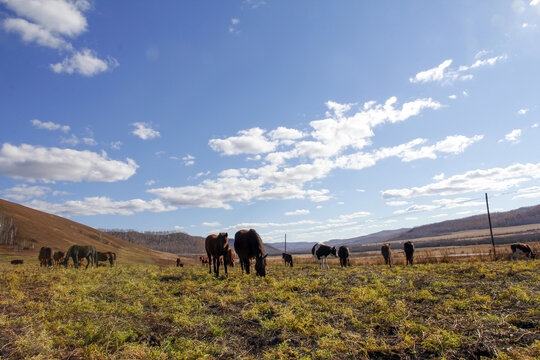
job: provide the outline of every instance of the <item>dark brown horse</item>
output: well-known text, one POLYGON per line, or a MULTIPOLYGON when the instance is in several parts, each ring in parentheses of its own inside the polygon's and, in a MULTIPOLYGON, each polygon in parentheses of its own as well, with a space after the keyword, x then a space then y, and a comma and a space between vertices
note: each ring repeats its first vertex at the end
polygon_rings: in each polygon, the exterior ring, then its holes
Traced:
POLYGON ((64 252, 60 251, 55 251, 53 255, 53 260, 55 265, 59 265, 62 261, 65 255, 64 252))
POLYGON ((97 259, 96 264, 99 268, 99 261, 107 261, 109 262, 111 267, 114 265, 114 261, 116 260, 116 254, 112 252, 108 251, 110 252, 97 252, 97 259))
POLYGON ((413 265, 414 259, 414 254, 415 250, 414 245, 411 241, 408 241, 404 243, 404 249, 406 257, 406 265, 413 265))
MULTIPOLYGON (((219 269, 221 257, 225 257, 227 253, 229 248, 228 239, 228 233, 221 233, 218 235, 212 234, 208 236, 205 241, 205 247, 207 254, 209 262, 209 273, 212 274, 212 263, 214 268, 214 272, 217 278, 219 275, 219 269)), ((227 264, 228 263, 224 262, 225 273, 228 275, 227 268, 227 264)))
POLYGON ((234 267, 235 263, 235 253, 233 249, 229 247, 227 253, 225 257, 225 263, 228 265, 226 266, 234 267))
POLYGON ((177 258, 176 261, 176 267, 183 267, 183 264, 180 258, 177 258))
POLYGON ((381 248, 381 252, 384 258, 385 262, 385 264, 391 266, 391 253, 390 244, 383 244, 381 248))
POLYGON ((48 247, 41 247, 38 257, 40 264, 40 266, 52 266, 53 262, 52 253, 52 249, 48 247))
POLYGON ((348 247, 346 246, 340 246, 338 250, 338 255, 340 259, 340 263, 341 267, 345 267, 350 266, 350 251, 348 247))
POLYGON ((67 268, 70 257, 73 261, 75 269, 79 267, 79 261, 86 257, 87 261, 86 269, 90 264, 97 266, 97 254, 96 249, 92 246, 87 246, 73 245, 68 248, 63 263, 67 268))
POLYGON ((291 254, 287 253, 282 253, 282 258, 285 264, 285 266, 288 266, 293 267, 293 258, 291 254))
POLYGON ((267 254, 264 254, 264 247, 261 239, 258 233, 253 229, 248 230, 241 230, 236 233, 235 236, 234 248, 239 257, 242 268, 248 275, 250 272, 250 259, 255 257, 255 269, 258 276, 266 276, 266 260, 267 254))

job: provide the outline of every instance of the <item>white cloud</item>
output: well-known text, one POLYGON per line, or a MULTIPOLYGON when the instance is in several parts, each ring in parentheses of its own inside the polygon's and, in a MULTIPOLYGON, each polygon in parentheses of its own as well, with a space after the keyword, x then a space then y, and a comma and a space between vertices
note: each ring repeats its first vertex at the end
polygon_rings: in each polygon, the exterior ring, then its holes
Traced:
POLYGON ((239 33, 239 31, 237 29, 238 25, 240 22, 241 21, 237 18, 232 18, 229 27, 229 32, 232 33, 239 33))
POLYGON ((217 227, 222 225, 218 222, 204 222, 200 225, 208 227, 217 227))
POLYGON ((457 95, 453 94, 451 95, 448 96, 448 97, 453 100, 457 98, 457 95))
POLYGON ((540 4, 540 0, 531 0, 529 4, 531 6, 536 6, 540 4))
POLYGON ((119 64, 116 59, 110 57, 105 60, 99 59, 91 49, 84 49, 81 51, 75 52, 69 57, 64 58, 62 62, 50 65, 51 69, 56 73, 66 73, 70 74, 77 73, 89 77, 93 76, 105 71, 110 70, 118 66, 119 64))
POLYGON ((536 124, 531 125, 531 128, 538 128, 539 124, 538 123, 534 123, 536 124))
POLYGON ((349 214, 340 215, 339 217, 331 219, 327 219, 329 223, 339 223, 348 222, 352 220, 369 216, 371 213, 364 211, 360 211, 349 214))
POLYGON ((310 211, 306 209, 300 209, 295 211, 285 212, 286 217, 287 216, 306 215, 310 214, 310 211))
POLYGON ((520 140, 519 139, 522 134, 522 130, 520 129, 515 129, 510 132, 511 133, 506 134, 504 139, 499 141, 505 141, 510 142, 516 144, 520 142, 520 140))
POLYGON ((155 138, 160 136, 160 133, 150 127, 150 124, 143 122, 136 122, 134 123, 130 124, 136 128, 131 133, 137 136, 141 139, 146 140, 155 138))
POLYGON ((27 21, 27 20, 19 18, 9 18, 3 21, 3 26, 6 31, 11 32, 18 33, 24 42, 29 43, 36 43, 39 45, 56 49, 70 49, 71 45, 62 38, 56 35, 39 25, 27 21))
POLYGON ((438 81, 442 81, 445 76, 445 70, 452 64, 453 60, 451 59, 447 59, 441 63, 441 64, 434 68, 417 73, 414 78, 410 78, 409 81, 412 83, 425 82, 438 81))
POLYGON ((242 130, 238 132, 238 136, 231 137, 224 139, 210 139, 209 144, 212 149, 225 155, 252 154, 267 153, 276 149, 277 142, 273 141, 270 141, 264 136, 265 130, 256 127, 248 130, 242 130))
POLYGON ((109 159, 104 151, 100 154, 89 151, 79 151, 71 149, 49 148, 24 144, 17 146, 5 143, 0 150, 0 174, 16 178, 24 178, 32 180, 51 181, 92 181, 113 182, 127 179, 135 173, 138 166, 133 160, 128 158, 125 162, 109 159))
POLYGON ((61 143, 63 144, 67 144, 73 146, 78 145, 80 142, 79 138, 73 134, 70 134, 72 135, 68 138, 61 137, 61 143))
POLYGON ((156 181, 152 179, 145 182, 146 187, 147 186, 151 186, 155 184, 156 182, 156 181))
POLYGON ((185 228, 182 226, 175 225, 174 228, 176 230, 182 230, 185 228))
POLYGON ((8 189, 3 190, 0 192, 5 198, 10 199, 17 201, 25 201, 33 198, 37 198, 47 196, 45 195, 51 191, 50 187, 38 186, 29 186, 25 184, 21 184, 8 189))
POLYGON ((114 141, 116 142, 111 142, 110 144, 111 148, 116 149, 114 150, 118 150, 120 149, 122 144, 124 144, 120 141, 114 141))
POLYGON ((517 115, 524 115, 530 110, 528 109, 519 109, 517 113, 519 114, 517 115))
POLYGON ((269 136, 274 140, 297 140, 304 137, 306 135, 305 134, 298 130, 284 127, 278 127, 278 128, 269 132, 269 136))
POLYGON ((47 122, 43 122, 37 119, 33 119, 32 121, 31 119, 31 124, 35 127, 39 129, 51 130, 52 131, 56 130, 60 130, 64 132, 68 132, 70 129, 70 127, 66 125, 62 125, 54 123, 49 121, 47 122))
POLYGON ((182 158, 182 159, 184 162, 185 166, 190 166, 195 164, 195 157, 189 154, 182 158))
POLYGON ((87 145, 92 146, 96 146, 97 144, 96 140, 90 137, 85 137, 81 140, 87 145))
POLYGON ((390 206, 404 206, 409 204, 409 202, 407 201, 389 201, 385 203, 390 206))
POLYGON ((412 205, 404 209, 395 211, 394 214, 399 215, 413 213, 428 211, 432 211, 439 208, 439 206, 433 205, 412 205))
POLYGON ((105 60, 97 58, 91 50, 87 49, 76 51, 71 42, 76 37, 87 31, 87 20, 83 13, 91 8, 90 1, 84 0, 0 0, 8 8, 15 13, 16 17, 9 15, 2 23, 4 29, 9 32, 18 33, 25 43, 35 43, 39 45, 56 49, 60 52, 66 51, 70 52, 70 56, 66 57, 62 62, 49 65, 54 72, 71 74, 76 73, 86 76, 92 76, 119 65, 115 58, 109 57, 105 60))
POLYGON ((519 195, 514 196, 512 199, 525 199, 540 198, 540 186, 532 186, 534 187, 530 187, 518 190, 519 195))
POLYGON ((433 179, 439 181, 439 180, 443 180, 445 178, 445 174, 444 173, 440 173, 440 174, 434 176, 433 179))
POLYGON ((536 164, 527 163, 527 164, 516 163, 505 168, 493 168, 485 170, 473 170, 459 175, 455 175, 434 183, 419 187, 396 189, 387 190, 382 192, 383 199, 402 198, 410 198, 422 196, 431 196, 440 195, 444 196, 474 192, 499 191, 507 190, 529 180, 540 178, 540 163, 536 164))
POLYGON ((470 74, 470 71, 484 66, 492 66, 501 61, 507 59, 507 55, 506 54, 485 59, 480 58, 488 54, 488 52, 482 51, 477 54, 476 59, 477 59, 471 66, 462 65, 457 68, 449 68, 452 63, 452 59, 445 60, 441 64, 434 68, 417 73, 415 76, 408 80, 412 83, 441 82, 439 83, 448 84, 453 82, 456 80, 460 80, 464 81, 473 79, 473 74, 470 74))
POLYGON ((131 215, 138 212, 148 211, 151 212, 164 212, 177 210, 176 207, 164 204, 158 199, 147 201, 140 199, 135 199, 124 201, 114 201, 107 197, 87 197, 82 200, 75 200, 67 201, 62 204, 58 204, 35 200, 27 203, 24 205, 40 210, 57 214, 72 216, 107 215, 131 215))

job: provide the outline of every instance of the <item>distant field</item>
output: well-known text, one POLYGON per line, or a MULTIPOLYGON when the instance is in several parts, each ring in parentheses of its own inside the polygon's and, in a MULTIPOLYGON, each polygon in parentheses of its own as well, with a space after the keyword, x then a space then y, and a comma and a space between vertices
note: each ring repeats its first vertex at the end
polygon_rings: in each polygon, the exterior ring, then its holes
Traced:
POLYGON ((267 278, 242 275, 238 266, 231 270, 228 278, 215 279, 202 266, 162 267, 151 265, 121 265, 117 267, 82 270, 57 268, 44 269, 35 264, 13 266, 0 257, 0 359, 290 359, 418 359, 463 358, 538 359, 540 355, 540 261, 511 261, 425 264, 412 267, 361 265, 342 270, 335 265, 329 270, 320 271, 315 264, 301 264, 292 269, 276 264, 270 265, 267 278))

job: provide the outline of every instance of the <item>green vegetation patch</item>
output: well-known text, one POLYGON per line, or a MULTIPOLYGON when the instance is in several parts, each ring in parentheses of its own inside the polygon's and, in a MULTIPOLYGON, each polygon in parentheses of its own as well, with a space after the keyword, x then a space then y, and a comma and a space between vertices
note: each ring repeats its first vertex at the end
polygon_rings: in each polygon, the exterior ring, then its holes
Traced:
POLYGON ((149 265, 122 265, 111 268, 87 269, 41 268, 34 264, 20 266, 0 265, 0 358, 144 359, 372 359, 505 358, 540 359, 540 262, 535 261, 449 264, 428 264, 411 267, 361 266, 344 269, 319 270, 316 265, 302 265, 290 268, 272 264, 266 278, 242 275, 239 268, 232 269, 227 277, 215 278, 202 267, 160 267, 149 265))

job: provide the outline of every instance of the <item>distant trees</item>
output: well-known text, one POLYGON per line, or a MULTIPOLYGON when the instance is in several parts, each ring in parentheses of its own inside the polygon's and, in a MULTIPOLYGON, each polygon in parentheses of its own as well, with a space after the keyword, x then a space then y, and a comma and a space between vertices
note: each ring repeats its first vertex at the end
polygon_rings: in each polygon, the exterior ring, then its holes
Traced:
POLYGON ((104 232, 116 237, 134 244, 155 250, 178 254, 196 254, 205 252, 204 243, 204 239, 201 237, 196 237, 180 232, 160 232, 154 231, 138 232, 134 230, 128 230, 114 229, 112 230, 101 230, 104 232))
POLYGON ((17 227, 14 223, 12 218, 5 217, 3 214, 0 214, 0 244, 7 245, 15 245, 16 243, 15 237, 16 237, 18 231, 17 227))

